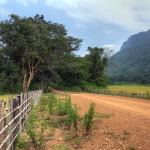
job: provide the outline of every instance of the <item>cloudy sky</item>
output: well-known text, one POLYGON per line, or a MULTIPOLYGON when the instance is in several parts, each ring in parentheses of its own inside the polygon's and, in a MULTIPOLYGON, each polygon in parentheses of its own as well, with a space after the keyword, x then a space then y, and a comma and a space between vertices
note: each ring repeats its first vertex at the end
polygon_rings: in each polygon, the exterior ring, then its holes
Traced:
POLYGON ((102 47, 108 47, 115 50, 114 52, 118 51, 123 42, 127 40, 129 36, 136 33, 150 29, 150 0, 0 0, 0 21, 10 18, 7 16, 11 14, 16 14, 22 17, 26 16, 27 17, 33 17, 37 14, 44 14, 46 21, 50 20, 53 22, 59 23, 65 25, 66 29, 68 30, 68 34, 74 37, 84 39, 80 50, 76 53, 83 56, 86 52, 88 46, 95 47, 95 46, 102 47))

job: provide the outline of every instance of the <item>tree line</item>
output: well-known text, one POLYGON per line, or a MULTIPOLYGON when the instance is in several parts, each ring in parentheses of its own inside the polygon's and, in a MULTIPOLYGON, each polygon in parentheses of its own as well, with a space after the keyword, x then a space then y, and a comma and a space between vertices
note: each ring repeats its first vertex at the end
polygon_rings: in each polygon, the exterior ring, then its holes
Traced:
POLYGON ((46 90, 50 87, 54 87, 67 86, 65 87, 78 86, 82 87, 88 82, 94 83, 99 86, 107 86, 107 77, 104 76, 104 69, 108 62, 108 56, 104 48, 92 47, 87 47, 88 54, 83 57, 78 56, 73 53, 79 49, 82 43, 82 39, 72 37, 67 34, 67 31, 64 25, 45 20, 43 15, 37 15, 34 17, 25 17, 21 18, 20 16, 12 14, 9 19, 0 22, 0 90, 3 91, 15 92, 20 91, 26 92, 30 89, 42 89, 46 90))

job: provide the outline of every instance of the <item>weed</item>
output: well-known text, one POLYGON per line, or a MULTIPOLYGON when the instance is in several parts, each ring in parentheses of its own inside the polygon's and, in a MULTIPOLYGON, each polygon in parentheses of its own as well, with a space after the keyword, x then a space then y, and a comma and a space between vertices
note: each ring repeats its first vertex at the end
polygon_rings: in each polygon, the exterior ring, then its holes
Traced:
POLYGON ((72 150, 66 146, 62 144, 58 144, 54 146, 54 150, 72 150))
POLYGON ((82 137, 78 137, 73 139, 75 149, 76 148, 80 148, 81 147, 81 143, 83 139, 82 137))
POLYGON ((87 114, 84 115, 84 121, 83 125, 85 128, 85 135, 88 135, 93 124, 94 112, 95 103, 92 103, 90 106, 90 107, 87 114))
POLYGON ((47 103, 47 97, 46 96, 42 96, 41 95, 40 100, 41 105, 46 105, 47 103))
POLYGON ((128 137, 121 137, 121 138, 124 142, 127 138, 128 137))
POLYGON ((131 135, 129 132, 125 131, 123 131, 124 135, 131 135))
POLYGON ((95 112, 95 113, 94 117, 102 119, 100 118, 109 118, 114 115, 110 114, 100 114, 99 112, 95 112))
POLYGON ((78 126, 79 116, 77 111, 77 107, 76 105, 72 111, 72 115, 73 125, 76 132, 76 136, 77 134, 78 126))
POLYGON ((78 111, 78 107, 75 105, 73 108, 72 106, 68 109, 67 122, 70 130, 72 124, 76 132, 76 136, 77 135, 78 127, 78 121, 80 121, 80 118, 77 109, 78 111))
POLYGON ((131 146, 129 146, 129 150, 136 150, 135 147, 131 146))
POLYGON ((49 124, 51 124, 49 125, 55 128, 62 127, 65 125, 67 125, 67 119, 65 118, 55 118, 57 119, 50 120, 49 124))
POLYGON ((124 136, 125 137, 115 136, 114 137, 115 141, 116 140, 120 139, 124 141, 128 138, 124 136))
POLYGON ((68 142, 72 140, 74 138, 70 135, 67 135, 64 140, 66 141, 64 142, 68 142))
POLYGON ((16 143, 16 148, 20 150, 22 149, 26 149, 30 146, 29 145, 25 138, 23 138, 19 137, 18 140, 17 145, 16 143))
POLYGON ((42 116, 39 121, 42 123, 39 124, 40 128, 38 132, 37 130, 36 143, 39 148, 39 149, 43 147, 45 143, 46 138, 44 134, 46 129, 47 129, 47 126, 45 118, 42 116))
POLYGON ((114 135, 114 132, 104 132, 104 134, 110 135, 114 135))
POLYGON ((27 129, 26 131, 28 135, 31 139, 33 144, 37 149, 41 149, 44 145, 45 140, 44 133, 47 128, 46 124, 47 125, 45 118, 43 117, 45 116, 42 116, 38 119, 36 115, 35 116, 35 111, 36 110, 32 111, 30 116, 27 121, 26 125, 27 129), (36 123, 39 122, 41 123, 36 123))
POLYGON ((57 101, 56 95, 52 94, 50 94, 47 99, 47 101, 49 113, 50 114, 52 115, 55 111, 55 106, 58 100, 57 101))
POLYGON ((27 121, 26 126, 27 124, 27 133, 31 139, 32 141, 32 143, 36 143, 36 131, 34 130, 36 127, 35 121, 37 118, 34 111, 32 111, 30 116, 27 121))

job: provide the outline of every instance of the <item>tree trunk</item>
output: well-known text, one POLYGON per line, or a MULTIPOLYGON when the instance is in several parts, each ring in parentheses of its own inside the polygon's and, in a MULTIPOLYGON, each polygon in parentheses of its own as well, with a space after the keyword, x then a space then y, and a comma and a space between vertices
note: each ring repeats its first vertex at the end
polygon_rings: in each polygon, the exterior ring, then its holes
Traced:
POLYGON ((28 90, 30 86, 30 84, 33 78, 34 74, 35 73, 31 72, 30 71, 29 76, 28 78, 26 73, 24 76, 23 83, 23 93, 26 93, 28 90))

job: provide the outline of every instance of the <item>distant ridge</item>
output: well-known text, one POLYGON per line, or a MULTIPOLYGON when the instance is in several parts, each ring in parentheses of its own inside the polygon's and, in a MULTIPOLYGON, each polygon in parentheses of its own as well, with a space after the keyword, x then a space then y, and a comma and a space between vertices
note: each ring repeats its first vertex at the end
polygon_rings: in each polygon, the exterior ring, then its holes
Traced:
POLYGON ((150 84, 150 30, 149 30, 145 32, 141 32, 137 34, 130 36, 126 42, 124 42, 119 52, 118 52, 110 58, 109 62, 110 62, 109 66, 106 69, 106 74, 110 79, 111 82, 130 82, 139 83, 150 84))

